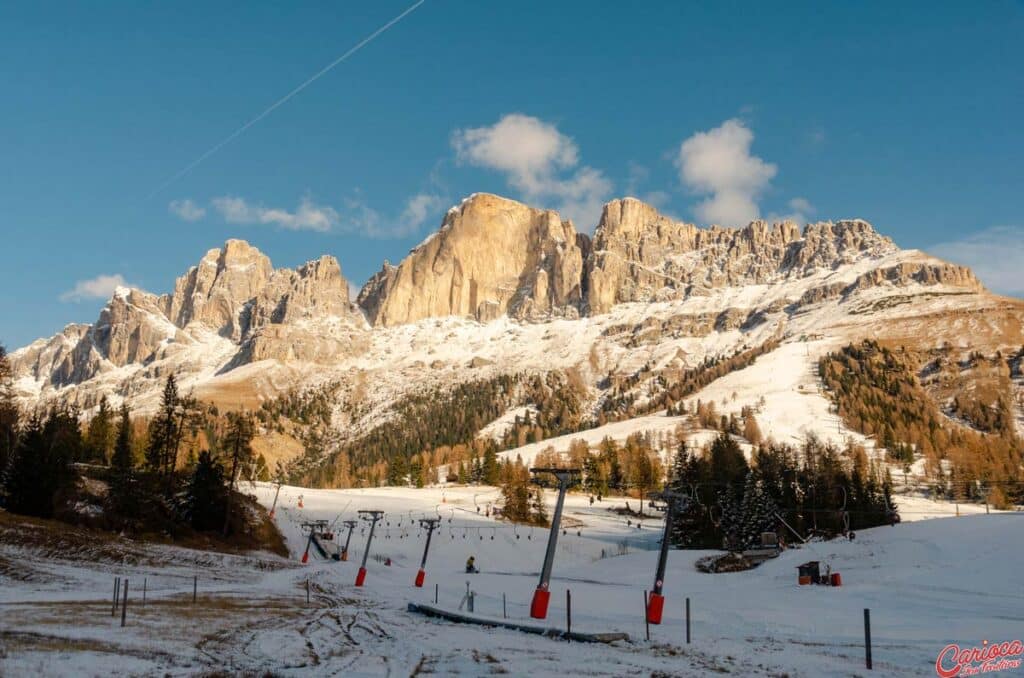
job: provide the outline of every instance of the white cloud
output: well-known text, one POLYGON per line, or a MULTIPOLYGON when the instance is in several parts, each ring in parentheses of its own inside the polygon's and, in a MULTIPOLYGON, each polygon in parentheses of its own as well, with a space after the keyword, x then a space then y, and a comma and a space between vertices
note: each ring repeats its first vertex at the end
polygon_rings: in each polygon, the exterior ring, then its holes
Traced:
POLYGON ((241 197, 226 196, 215 198, 212 202, 214 207, 228 223, 239 224, 272 224, 290 230, 310 230, 324 232, 334 230, 340 222, 340 215, 333 207, 314 204, 308 195, 302 198, 296 210, 292 212, 279 208, 268 208, 250 203, 241 197))
POLYGON ((995 226, 965 236, 961 239, 937 244, 926 249, 930 254, 952 262, 970 267, 986 286, 999 293, 1016 296, 1024 297, 1024 275, 1021 270, 1024 262, 1024 226, 995 226))
POLYGON ((203 218, 206 214, 206 209, 202 207, 190 199, 185 199, 181 200, 174 200, 170 202, 168 208, 171 213, 186 221, 193 222, 203 218))
POLYGON ((363 201, 358 191, 354 196, 344 198, 342 211, 331 206, 315 204, 309 196, 304 196, 294 211, 277 208, 268 208, 235 196, 224 196, 216 198, 212 201, 213 208, 230 224, 269 224, 292 230, 352 233, 372 238, 388 238, 405 237, 417 231, 434 211, 439 210, 443 203, 441 196, 424 193, 415 195, 408 200, 401 214, 394 219, 387 219, 363 201))
POLYGON ((740 120, 730 119, 714 129, 694 134, 681 144, 676 162, 682 183, 696 193, 710 195, 693 209, 703 222, 732 226, 744 225, 759 216, 757 199, 777 172, 776 166, 750 154, 750 148, 755 135, 740 120))
POLYGON ((61 294, 59 299, 64 302, 76 302, 97 299, 107 299, 111 297, 117 287, 128 286, 122 274, 116 274, 110 275, 102 274, 90 279, 78 281, 72 289, 61 294))
POLYGON ((411 233, 419 229, 433 213, 441 209, 442 201, 440 197, 432 194, 420 193, 409 199, 400 217, 400 222, 405 230, 411 233))
POLYGON ((585 229, 595 226, 613 185, 602 172, 587 166, 579 166, 579 152, 576 143, 553 125, 534 117, 516 113, 505 115, 492 126, 458 130, 452 134, 451 143, 458 161, 504 173, 511 187, 521 193, 526 200, 541 202, 553 200, 555 208, 573 219, 585 229))
POLYGON ((773 212, 767 216, 767 220, 772 222, 785 221, 791 221, 801 225, 806 224, 817 211, 813 204, 805 198, 799 197, 795 197, 788 201, 787 205, 789 211, 781 214, 773 212))

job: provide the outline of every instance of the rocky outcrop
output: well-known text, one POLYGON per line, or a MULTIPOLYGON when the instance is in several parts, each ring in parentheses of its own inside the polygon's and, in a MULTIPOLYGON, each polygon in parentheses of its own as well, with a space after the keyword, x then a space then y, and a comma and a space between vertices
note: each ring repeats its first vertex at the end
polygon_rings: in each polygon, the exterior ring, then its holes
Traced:
POLYGON ((70 350, 59 352, 60 361, 50 365, 44 379, 53 386, 58 387, 87 380, 106 370, 134 363, 143 364, 156 359, 167 346, 174 342, 191 342, 190 338, 184 335, 162 315, 158 297, 144 291, 122 287, 117 289, 109 302, 102 310, 96 322, 90 326, 76 326, 69 336, 67 327, 62 336, 64 340, 74 335, 78 339, 70 350))
POLYGON ((822 268, 830 269, 869 256, 879 256, 897 249, 889 239, 876 233, 867 222, 858 220, 810 224, 801 232, 796 223, 785 221, 772 224, 757 220, 741 230, 713 226, 706 229, 669 219, 650 206, 630 197, 608 203, 595 233, 592 255, 587 263, 587 308, 591 314, 605 313, 618 303, 641 301, 645 302, 684 297, 717 287, 768 283, 806 275, 822 268))
MULTIPOLYGON (((70 325, 60 334, 11 354, 15 373, 57 387, 83 382, 105 371, 133 364, 146 366, 183 351, 213 333, 238 346, 238 352, 221 371, 252 361, 269 359, 325 362, 366 349, 365 321, 349 301, 348 285, 335 258, 326 256, 295 269, 273 269, 270 260, 256 248, 241 240, 228 240, 222 248, 208 251, 201 261, 177 279, 173 293, 157 296, 138 289, 118 288, 93 325, 70 325)), ((202 362, 203 356, 181 357, 179 366, 202 362)), ((147 373, 159 374, 161 367, 147 368, 147 373)))
POLYGON ((12 353, 9 357, 13 373, 18 376, 28 377, 35 381, 50 382, 52 375, 60 373, 62 366, 68 359, 84 336, 88 333, 91 326, 87 324, 75 323, 66 326, 61 332, 47 339, 39 339, 31 344, 12 353))
POLYGON ((160 301, 164 315, 176 326, 183 328, 194 322, 201 323, 230 339, 240 341, 246 329, 241 317, 246 305, 264 289, 274 272, 270 260, 256 248, 241 240, 228 240, 222 248, 208 251, 199 264, 177 280, 173 294, 161 296, 160 301))
POLYGON ((340 317, 351 315, 348 284, 335 257, 323 256, 317 260, 308 262, 297 269, 280 269, 273 272, 269 281, 258 293, 241 319, 245 337, 266 325, 292 323, 304 318, 340 317))
POLYGON ((934 261, 909 261, 888 267, 874 269, 861 275, 843 291, 845 297, 855 292, 886 284, 904 286, 915 283, 928 286, 937 285, 946 285, 972 291, 983 291, 984 287, 969 268, 936 260, 934 261))
POLYGON ((579 238, 571 222, 562 220, 556 212, 531 208, 520 203, 490 194, 476 194, 448 212, 440 230, 411 252, 397 267, 387 264, 371 279, 360 293, 358 301, 373 325, 388 326, 439 316, 468 316, 483 322, 506 314, 525 320, 576 314, 582 301, 582 281, 585 240, 579 238))

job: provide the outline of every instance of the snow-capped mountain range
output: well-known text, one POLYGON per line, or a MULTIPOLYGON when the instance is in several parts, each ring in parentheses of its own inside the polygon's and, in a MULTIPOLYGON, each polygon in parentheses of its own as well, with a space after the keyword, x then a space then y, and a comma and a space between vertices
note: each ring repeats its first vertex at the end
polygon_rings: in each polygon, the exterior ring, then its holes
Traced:
POLYGON ((1024 302, 990 294, 967 268, 899 247, 861 219, 807 224, 754 222, 743 228, 702 228, 670 219, 636 198, 608 202, 592 238, 555 213, 490 194, 475 194, 448 211, 440 228, 396 266, 386 263, 353 300, 336 259, 325 255, 296 269, 274 269, 267 256, 241 239, 210 251, 174 283, 173 291, 159 296, 139 289, 118 288, 93 325, 77 324, 11 353, 19 393, 30 404, 58 397, 80 404, 86 413, 105 395, 115 404, 126 398, 142 414, 156 405, 165 375, 175 372, 183 389, 226 407, 251 407, 286 390, 336 382, 340 401, 359 401, 358 415, 340 414, 336 426, 352 432, 387 417, 390 405, 411 391, 504 372, 542 372, 575 368, 598 403, 606 376, 678 370, 776 338, 787 369, 803 370, 825 350, 866 336, 919 346, 949 344, 985 352, 1022 346, 1024 302), (795 342, 805 342, 804 366, 791 364, 795 342))

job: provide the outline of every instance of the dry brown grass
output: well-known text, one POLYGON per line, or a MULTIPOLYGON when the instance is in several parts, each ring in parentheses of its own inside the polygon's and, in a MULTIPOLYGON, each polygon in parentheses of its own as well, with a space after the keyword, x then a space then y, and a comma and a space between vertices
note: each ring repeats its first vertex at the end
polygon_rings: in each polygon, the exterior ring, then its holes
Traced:
POLYGON ((302 443, 287 433, 280 433, 272 431, 267 434, 256 438, 252 442, 252 447, 256 455, 262 454, 266 460, 268 469, 273 472, 279 462, 285 463, 301 455, 304 451, 302 443))

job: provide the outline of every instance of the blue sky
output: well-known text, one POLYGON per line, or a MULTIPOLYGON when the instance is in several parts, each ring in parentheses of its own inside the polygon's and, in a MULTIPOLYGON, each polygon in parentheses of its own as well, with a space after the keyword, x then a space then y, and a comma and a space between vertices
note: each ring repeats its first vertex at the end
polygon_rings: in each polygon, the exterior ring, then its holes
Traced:
POLYGON ((117 280, 163 293, 188 266, 229 237, 247 238, 280 266, 294 266, 325 253, 336 255, 347 277, 359 285, 387 259, 397 261, 437 225, 448 206, 475 191, 492 191, 567 212, 581 230, 593 230, 601 201, 636 194, 681 219, 735 225, 752 216, 810 219, 866 218, 904 247, 917 247, 972 265, 993 289, 1024 296, 1024 209, 1024 136, 1024 3, 721 3, 467 2, 430 0, 169 185, 165 182, 412 3, 378 2, 256 3, 21 2, 0 4, 0 286, 0 341, 12 349, 74 321, 92 322, 117 280))

